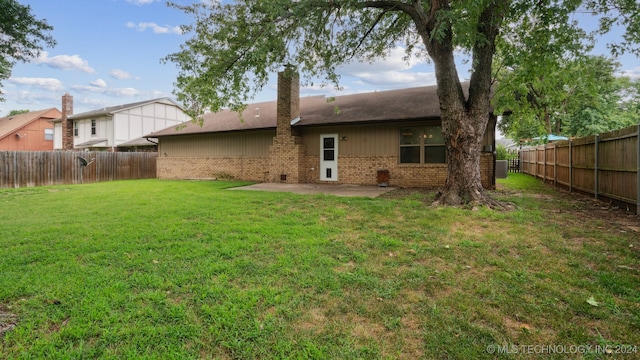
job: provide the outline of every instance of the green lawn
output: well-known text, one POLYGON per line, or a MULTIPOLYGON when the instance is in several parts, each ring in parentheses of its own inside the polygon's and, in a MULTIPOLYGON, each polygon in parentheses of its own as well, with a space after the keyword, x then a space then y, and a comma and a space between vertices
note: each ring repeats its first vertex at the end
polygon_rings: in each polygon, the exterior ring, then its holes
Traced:
POLYGON ((635 226, 617 225, 591 214, 589 202, 577 202, 529 177, 510 174, 493 196, 514 203, 518 209, 507 212, 484 209, 432 208, 424 193, 373 199, 224 190, 242 183, 141 180, 67 186, 0 190, 0 333, 0 359, 123 358, 264 359, 268 358, 411 359, 537 358, 556 352, 551 358, 640 358, 640 236, 635 226))

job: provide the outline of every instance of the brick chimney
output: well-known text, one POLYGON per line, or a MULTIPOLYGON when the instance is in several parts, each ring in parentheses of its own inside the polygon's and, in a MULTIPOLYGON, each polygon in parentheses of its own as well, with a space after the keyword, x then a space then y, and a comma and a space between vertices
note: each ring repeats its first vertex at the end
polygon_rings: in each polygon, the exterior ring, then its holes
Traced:
POLYGON ((269 149, 269 167, 266 181, 274 182, 297 183, 305 182, 304 176, 305 160, 305 153, 304 148, 301 143, 301 139, 292 132, 291 122, 300 117, 299 80, 299 75, 293 66, 287 65, 284 71, 278 73, 277 120, 276 136, 273 138, 273 142, 269 149))
POLYGON ((73 120, 69 120, 68 116, 73 114, 73 96, 67 93, 65 93, 62 97, 62 146, 64 150, 72 150, 74 146, 73 120))
POLYGON ((294 67, 290 65, 287 65, 284 71, 278 73, 277 118, 277 136, 291 136, 291 121, 300 117, 300 112, 299 105, 300 101, 299 96, 299 76, 294 67))

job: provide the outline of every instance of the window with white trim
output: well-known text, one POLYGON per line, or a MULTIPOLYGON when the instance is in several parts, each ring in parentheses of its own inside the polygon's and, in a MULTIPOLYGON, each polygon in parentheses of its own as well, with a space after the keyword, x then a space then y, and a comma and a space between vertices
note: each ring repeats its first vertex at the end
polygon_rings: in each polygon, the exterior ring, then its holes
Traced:
POLYGON ((446 151, 444 137, 440 126, 422 126, 420 127, 412 127, 400 128, 400 141, 399 162, 408 164, 413 163, 418 164, 441 163, 446 163, 446 151))
POLYGON ((96 121, 97 120, 93 119, 91 121, 91 135, 95 135, 97 134, 97 130, 96 121))
POLYGON ((50 128, 45 128, 44 131, 44 140, 49 141, 53 140, 54 138, 54 129, 50 128))

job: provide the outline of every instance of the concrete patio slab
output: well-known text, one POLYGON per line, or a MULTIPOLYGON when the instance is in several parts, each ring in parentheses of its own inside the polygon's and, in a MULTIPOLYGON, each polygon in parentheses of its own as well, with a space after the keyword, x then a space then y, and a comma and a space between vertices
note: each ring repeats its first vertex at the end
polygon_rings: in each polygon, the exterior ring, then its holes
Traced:
POLYGON ((232 188, 228 190, 270 191, 271 192, 287 192, 299 194, 323 194, 350 197, 368 197, 373 198, 390 191, 396 188, 388 187, 367 186, 344 184, 300 184, 271 183, 261 183, 247 186, 232 188))

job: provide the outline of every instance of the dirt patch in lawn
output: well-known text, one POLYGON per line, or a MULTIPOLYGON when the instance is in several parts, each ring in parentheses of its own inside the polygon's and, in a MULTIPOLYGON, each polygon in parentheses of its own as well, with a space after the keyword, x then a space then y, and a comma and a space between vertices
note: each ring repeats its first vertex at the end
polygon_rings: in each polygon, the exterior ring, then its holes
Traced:
POLYGON ((628 211, 612 203, 601 201, 589 196, 558 189, 556 197, 570 204, 571 210, 562 210, 562 212, 570 212, 580 222, 585 224, 594 223, 600 228, 610 231, 637 234, 640 238, 640 216, 628 211))
POLYGON ((2 304, 0 304, 0 338, 2 338, 6 332, 13 330, 15 327, 18 319, 17 315, 13 314, 2 304))
MULTIPOLYGON (((571 212, 579 222, 588 223, 599 221, 607 230, 635 233, 640 236, 640 216, 634 214, 611 203, 604 202, 579 193, 572 193, 558 188, 556 194, 518 193, 517 195, 550 201, 557 199, 564 201, 570 204, 571 211, 563 209, 562 212, 571 212)), ((422 197, 425 204, 430 205, 438 189, 434 188, 397 188, 389 192, 381 195, 380 198, 397 199, 417 196, 422 197)), ((505 195, 504 189, 498 184, 495 192, 505 195)))

